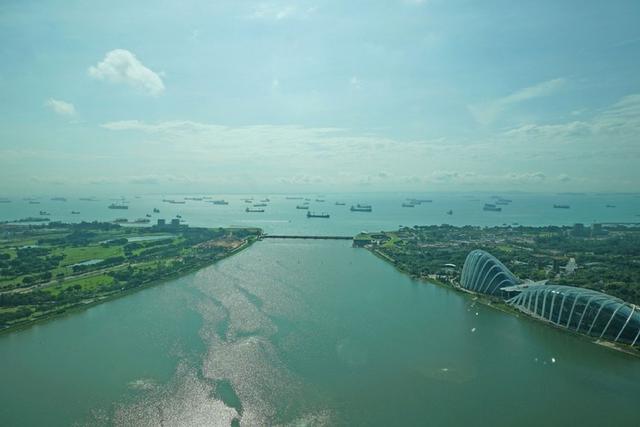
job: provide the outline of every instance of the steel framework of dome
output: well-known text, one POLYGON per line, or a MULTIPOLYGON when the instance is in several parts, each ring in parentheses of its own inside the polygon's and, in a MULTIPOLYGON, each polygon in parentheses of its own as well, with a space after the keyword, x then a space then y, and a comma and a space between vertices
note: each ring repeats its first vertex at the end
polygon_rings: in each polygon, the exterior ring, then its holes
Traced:
POLYGON ((521 311, 531 316, 551 323, 555 325, 572 331, 601 339, 633 345, 639 344, 640 330, 640 307, 600 292, 588 289, 558 285, 535 285, 524 289, 517 295, 506 301, 521 311))
POLYGON ((469 253, 465 261, 461 275, 460 282, 461 286, 466 289, 474 292, 496 296, 501 294, 501 289, 508 286, 512 286, 517 284, 518 280, 513 273, 496 258, 487 252, 482 250, 475 250, 469 253))

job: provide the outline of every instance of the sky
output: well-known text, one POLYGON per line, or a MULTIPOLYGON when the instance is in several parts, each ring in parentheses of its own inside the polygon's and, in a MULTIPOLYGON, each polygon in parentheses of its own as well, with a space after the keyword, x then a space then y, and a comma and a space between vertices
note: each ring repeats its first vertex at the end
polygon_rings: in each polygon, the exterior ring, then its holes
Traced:
POLYGON ((68 0, 64 1, 3 0, 0 4, 0 195, 203 192, 478 191, 639 191, 640 176, 640 1, 485 0, 173 1, 68 0))

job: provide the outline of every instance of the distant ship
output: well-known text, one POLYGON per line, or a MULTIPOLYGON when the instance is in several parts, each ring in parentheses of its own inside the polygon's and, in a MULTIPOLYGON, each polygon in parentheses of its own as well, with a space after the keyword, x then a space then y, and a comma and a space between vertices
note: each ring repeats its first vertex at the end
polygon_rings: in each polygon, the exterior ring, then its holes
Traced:
POLYGON ((308 211, 306 216, 308 217, 306 218, 330 218, 330 215, 327 213, 319 213, 321 214, 312 213, 308 211))
POLYGON ((617 208, 615 207, 617 206, 608 204, 607 203, 606 208, 617 208))
POLYGON ((265 207, 268 205, 265 203, 258 203, 253 205, 255 207, 265 207))
POLYGON ((553 207, 557 209, 570 209, 570 205, 560 204, 554 204, 553 207))
POLYGON ((158 213, 161 211, 157 208, 154 208, 153 211, 154 213, 158 213))
POLYGON ((40 212, 39 210, 39 215, 45 216, 47 215, 51 215, 51 214, 45 211, 41 210, 40 212))
POLYGON ((96 199, 89 197, 82 197, 78 199, 81 201, 96 201, 96 199))
POLYGON ((140 218, 133 221, 133 223, 138 224, 149 223, 150 221, 150 219, 144 218, 140 218))
POLYGON ((184 200, 201 201, 204 199, 201 197, 185 197, 184 200))
POLYGON ((296 209, 309 209, 309 206, 307 205, 298 205, 297 204, 296 209))
POLYGON ((302 197, 298 197, 289 196, 285 197, 285 199, 290 200, 301 200, 304 198, 302 197))
POLYGON ((419 205, 423 203, 432 203, 432 200, 430 199, 424 199, 408 198, 407 201, 411 204, 415 205, 419 205))
POLYGON ((338 206, 342 206, 347 205, 343 202, 335 202, 335 205, 338 206))
POLYGON ((144 215, 148 218, 151 218, 151 215, 149 214, 144 215))
POLYGON ((263 209, 254 209, 247 207, 245 210, 245 212, 260 213, 265 212, 265 210, 263 209))
POLYGON ((315 199, 316 202, 325 202, 325 200, 323 199, 315 199))
POLYGON ((30 199, 29 204, 40 204, 40 202, 38 201, 31 200, 30 199))
POLYGON ((226 201, 221 199, 222 200, 213 200, 211 203, 215 205, 226 205, 230 204, 226 201))
POLYGON ((113 221, 115 223, 128 223, 128 219, 126 218, 118 218, 113 221))
POLYGON ((178 201, 171 199, 163 199, 163 203, 164 202, 172 204, 184 204, 187 202, 183 201, 178 201))
POLYGON ((7 199, 0 199, 0 203, 11 203, 11 200, 7 199))
POLYGON ((128 206, 123 204, 119 204, 113 203, 108 206, 109 209, 117 209, 124 210, 128 209, 128 206))
POLYGON ((78 211, 73 211, 70 213, 76 215, 79 214, 81 213, 78 211))
POLYGON ((449 210, 446 212, 448 215, 452 215, 453 214, 453 210, 449 210))
POLYGON ((269 198, 265 198, 265 199, 259 201, 262 202, 270 202, 270 199, 269 198))
POLYGON ((181 219, 183 217, 181 215, 177 214, 176 217, 177 218, 181 219))
POLYGON ((498 207, 494 204, 485 204, 483 208, 484 211, 490 211, 499 212, 503 209, 500 207, 498 207))
POLYGON ((352 205, 350 208, 350 211, 355 212, 372 212, 372 207, 369 205, 361 205, 359 204, 355 206, 352 205))
POLYGON ((66 198, 62 197, 54 197, 50 199, 53 201, 57 201, 66 202, 67 200, 66 198))
POLYGON ((415 206, 415 204, 409 203, 402 203, 402 205, 400 206, 407 208, 414 208, 415 206))

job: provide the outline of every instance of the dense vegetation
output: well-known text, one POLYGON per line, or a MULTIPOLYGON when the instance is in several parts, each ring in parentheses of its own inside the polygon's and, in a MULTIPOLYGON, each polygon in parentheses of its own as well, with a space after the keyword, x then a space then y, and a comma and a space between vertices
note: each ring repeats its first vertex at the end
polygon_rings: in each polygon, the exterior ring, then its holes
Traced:
POLYGON ((361 235, 356 238, 371 249, 390 259, 399 268, 417 277, 436 279, 446 282, 457 280, 467 254, 474 249, 483 249, 493 254, 521 279, 544 280, 558 284, 569 285, 594 289, 620 298, 635 304, 640 304, 640 228, 618 226, 606 228, 583 229, 576 227, 457 227, 443 225, 406 228, 395 231, 361 235), (571 268, 572 258, 575 262, 575 268, 571 268))

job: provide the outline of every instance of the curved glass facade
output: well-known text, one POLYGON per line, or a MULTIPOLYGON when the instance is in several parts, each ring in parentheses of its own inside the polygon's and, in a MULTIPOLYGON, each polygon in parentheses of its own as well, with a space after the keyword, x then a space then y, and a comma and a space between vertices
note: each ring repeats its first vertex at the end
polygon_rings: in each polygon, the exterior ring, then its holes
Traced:
POLYGON ((521 293, 506 301, 511 305, 530 316, 547 321, 561 327, 583 334, 602 339, 634 345, 639 344, 640 330, 640 308, 619 299, 597 291, 569 286, 555 285, 535 285, 524 289, 521 293))
POLYGON ((461 287, 474 292, 496 296, 501 295, 501 288, 516 285, 519 281, 508 268, 492 255, 482 250, 474 250, 468 254, 463 267, 460 280, 461 287))

